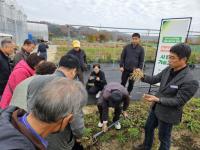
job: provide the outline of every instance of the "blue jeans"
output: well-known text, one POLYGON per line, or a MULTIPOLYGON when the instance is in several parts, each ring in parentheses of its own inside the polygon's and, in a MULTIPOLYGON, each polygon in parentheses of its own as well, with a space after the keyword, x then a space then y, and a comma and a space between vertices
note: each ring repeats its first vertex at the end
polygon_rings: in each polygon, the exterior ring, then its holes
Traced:
POLYGON ((154 131, 158 126, 159 135, 160 145, 159 150, 168 150, 170 149, 171 139, 171 131, 172 133, 173 124, 166 123, 158 119, 155 114, 153 110, 151 110, 151 111, 146 122, 145 127, 145 141, 144 139, 145 150, 151 150, 153 142, 154 136, 154 131))

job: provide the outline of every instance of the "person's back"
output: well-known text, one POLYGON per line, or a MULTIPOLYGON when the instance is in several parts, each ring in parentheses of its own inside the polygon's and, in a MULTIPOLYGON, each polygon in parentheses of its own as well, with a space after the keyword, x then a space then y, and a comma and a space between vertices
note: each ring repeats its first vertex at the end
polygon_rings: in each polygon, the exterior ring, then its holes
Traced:
POLYGON ((47 52, 48 45, 47 45, 44 43, 40 43, 38 47, 38 52, 45 53, 47 52))
MULTIPOLYGON (((27 92, 29 83, 35 78, 35 76, 31 76, 33 77, 30 77, 21 82, 15 89, 11 100, 11 105, 16 106, 25 110, 27 110, 27 92)), ((50 62, 42 62, 44 63, 40 63, 36 68, 36 75, 45 75, 54 73, 54 72, 56 69, 56 67, 54 63, 50 62)))
POLYGON ((46 61, 47 59, 47 49, 49 48, 47 44, 46 45, 44 40, 41 40, 41 42, 38 47, 37 54, 38 52, 39 56, 41 56, 45 58, 46 61))
POLYGON ((33 78, 29 83, 27 89, 27 97, 26 95, 27 101, 27 110, 29 113, 32 109, 34 103, 35 97, 36 97, 38 92, 49 82, 55 78, 56 78, 56 75, 54 74, 50 75, 38 75, 33 78))
POLYGON ((103 97, 106 98, 110 96, 110 92, 113 90, 117 90, 121 91, 124 95, 128 95, 128 93, 125 87, 120 84, 121 83, 115 82, 111 82, 105 86, 103 92, 102 90, 103 94, 103 97))
MULTIPOLYGON (((75 137, 79 138, 82 136, 84 127, 84 120, 82 110, 81 110, 76 114, 74 114, 74 118, 73 119, 67 127, 62 132, 54 134, 50 134, 47 138, 48 144, 49 142, 48 149, 49 150, 55 150, 53 149, 61 150, 65 150, 63 149, 70 150, 74 145, 75 141, 75 137)), ((31 82, 28 87, 27 99, 27 103, 28 111, 29 113, 31 111, 34 104, 34 100, 39 90, 44 87, 47 83, 54 79, 59 78, 63 78, 60 72, 56 72, 52 75, 45 75, 41 76, 41 75, 35 77, 31 82)))
POLYGON ((10 105, 15 106, 16 106, 25 110, 27 110, 27 101, 26 103, 27 97, 27 91, 29 83, 35 78, 35 76, 31 76, 33 77, 30 77, 21 82, 15 89, 13 94, 12 97, 10 104, 10 105))
POLYGON ((84 70, 84 67, 86 66, 84 66, 86 62, 86 57, 85 53, 83 49, 79 49, 79 51, 75 50, 76 49, 72 49, 66 54, 70 54, 73 55, 77 57, 81 66, 81 69, 84 70))

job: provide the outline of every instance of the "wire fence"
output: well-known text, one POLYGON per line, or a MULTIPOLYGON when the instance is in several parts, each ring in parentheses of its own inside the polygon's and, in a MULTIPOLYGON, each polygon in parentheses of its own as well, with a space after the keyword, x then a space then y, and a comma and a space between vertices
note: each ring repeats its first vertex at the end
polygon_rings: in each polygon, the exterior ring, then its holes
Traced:
POLYGON ((15 40, 17 44, 19 44, 23 43, 24 39, 26 39, 27 35, 27 17, 24 12, 22 7, 18 6, 16 2, 15 1, 7 0, 0 0, 0 32, 12 35, 14 40, 15 40))
MULTIPOLYGON (((112 63, 115 63, 119 61, 120 55, 122 50, 125 45, 131 42, 131 35, 136 32, 140 33, 141 37, 142 45, 145 50, 145 61, 154 61, 156 53, 157 46, 159 34, 160 31, 156 29, 149 29, 127 28, 108 27, 98 26, 93 26, 73 25, 66 25, 65 31, 67 35, 60 39, 54 39, 55 44, 59 45, 58 48, 58 57, 65 53, 72 48, 71 44, 72 40, 77 39, 81 41, 81 47, 86 51, 87 57, 89 62, 112 63)), ((193 51, 198 53, 199 56, 200 56, 200 32, 196 31, 189 31, 188 41, 191 46, 193 51)), ((200 57, 196 56, 197 54, 195 52, 195 61, 200 61, 200 57)))

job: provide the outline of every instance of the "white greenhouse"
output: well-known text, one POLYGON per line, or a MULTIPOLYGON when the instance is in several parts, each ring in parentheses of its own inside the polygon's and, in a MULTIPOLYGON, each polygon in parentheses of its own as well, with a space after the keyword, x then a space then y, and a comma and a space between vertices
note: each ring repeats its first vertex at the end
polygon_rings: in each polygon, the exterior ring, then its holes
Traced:
POLYGON ((46 41, 50 40, 49 39, 48 34, 48 25, 39 23, 35 23, 29 22, 27 24, 28 34, 32 36, 34 40, 35 39, 42 39, 46 41))
POLYGON ((0 33, 2 33, 12 35, 13 39, 15 40, 17 44, 21 45, 23 42, 27 37, 27 17, 24 12, 22 7, 21 7, 17 4, 15 0, 0 0, 0 33))

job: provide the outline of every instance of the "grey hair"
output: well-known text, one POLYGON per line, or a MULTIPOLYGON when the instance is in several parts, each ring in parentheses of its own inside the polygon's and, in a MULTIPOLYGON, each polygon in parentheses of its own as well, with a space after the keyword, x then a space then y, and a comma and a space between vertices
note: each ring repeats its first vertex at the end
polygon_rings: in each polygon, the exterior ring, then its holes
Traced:
POLYGON ((13 41, 9 39, 5 39, 1 41, 1 47, 3 48, 7 46, 7 44, 12 44, 13 42, 13 41))
POLYGON ((68 80, 69 79, 59 77, 46 84, 42 90, 37 94, 36 99, 34 103, 32 111, 35 117, 44 122, 50 123, 52 122, 56 122, 61 119, 65 117, 69 114, 71 113, 74 115, 78 114, 81 110, 82 112, 82 108, 87 102, 87 93, 82 83, 78 82, 80 81, 68 80))

